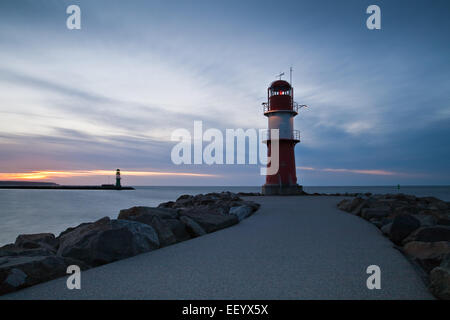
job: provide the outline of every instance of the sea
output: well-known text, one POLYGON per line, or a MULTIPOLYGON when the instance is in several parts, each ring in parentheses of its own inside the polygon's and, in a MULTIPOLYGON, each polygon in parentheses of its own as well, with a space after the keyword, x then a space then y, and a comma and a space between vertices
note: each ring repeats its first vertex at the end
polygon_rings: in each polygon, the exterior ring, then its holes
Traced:
MULTIPOLYGON (((116 218, 120 210, 134 206, 156 206, 163 202, 176 200, 180 195, 227 191, 236 192, 260 192, 261 187, 170 187, 142 186, 130 191, 100 190, 40 190, 18 189, 0 189, 0 246, 14 242, 17 235, 22 234, 50 232, 57 235, 69 227, 73 227, 85 222, 94 221, 106 216, 116 218)), ((402 193, 420 196, 432 196, 450 202, 450 186, 404 186, 398 190, 396 186, 312 186, 303 188, 307 193, 363 193, 370 192, 374 194, 395 193, 402 193)))

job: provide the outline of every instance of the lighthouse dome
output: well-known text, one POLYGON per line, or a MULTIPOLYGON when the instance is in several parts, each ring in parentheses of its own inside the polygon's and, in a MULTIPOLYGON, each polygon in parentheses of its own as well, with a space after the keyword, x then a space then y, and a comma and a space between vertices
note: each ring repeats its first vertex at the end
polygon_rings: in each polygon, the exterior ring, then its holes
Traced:
POLYGON ((281 87, 283 88, 288 87, 286 88, 291 88, 291 86, 288 81, 282 80, 275 80, 277 81, 273 81, 270 86, 272 88, 277 88, 281 87))

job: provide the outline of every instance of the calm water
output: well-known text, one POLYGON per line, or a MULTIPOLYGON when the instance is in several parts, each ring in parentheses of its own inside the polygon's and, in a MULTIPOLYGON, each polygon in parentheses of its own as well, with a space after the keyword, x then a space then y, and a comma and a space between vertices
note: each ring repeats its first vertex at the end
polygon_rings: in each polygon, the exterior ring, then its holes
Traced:
MULTIPOLYGON (((57 234, 69 227, 85 222, 93 221, 105 216, 116 218, 120 210, 134 206, 155 206, 162 202, 173 200, 183 194, 192 194, 227 191, 238 192, 259 192, 261 187, 138 187, 133 191, 103 191, 81 190, 0 190, 0 245, 13 242, 18 234, 29 233, 51 232, 57 234)), ((317 192, 321 193, 350 192, 395 193, 399 191, 394 187, 305 187, 305 191, 312 193, 317 192)), ((400 192, 422 196, 434 196, 443 200, 450 201, 450 186, 423 187, 419 186, 412 187, 402 187, 400 192)))

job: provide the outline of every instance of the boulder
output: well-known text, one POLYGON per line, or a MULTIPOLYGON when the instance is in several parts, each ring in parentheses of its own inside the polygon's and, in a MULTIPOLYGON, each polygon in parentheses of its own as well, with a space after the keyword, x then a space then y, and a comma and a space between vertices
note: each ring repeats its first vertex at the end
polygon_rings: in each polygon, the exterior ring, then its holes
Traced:
POLYGON ((223 215, 213 214, 202 212, 198 212, 192 211, 180 213, 180 215, 189 217, 199 224, 207 233, 213 232, 221 229, 229 227, 238 223, 239 219, 234 215, 223 215))
POLYGON ((191 237, 184 223, 177 219, 164 219, 164 221, 168 226, 171 230, 172 232, 175 236, 177 242, 179 242, 187 240, 191 238, 191 237))
POLYGON ((24 234, 20 235, 16 238, 15 245, 20 248, 26 249, 30 249, 43 248, 51 250, 56 251, 58 245, 58 241, 56 239, 54 234, 50 233, 42 233, 38 234, 24 234))
POLYGON ((446 254, 443 259, 442 258, 441 264, 440 266, 444 268, 449 268, 450 270, 450 253, 448 254, 446 254))
POLYGON ((450 300, 450 269, 443 267, 435 267, 430 273, 430 282, 429 289, 437 298, 446 300, 450 300))
POLYGON ((437 225, 430 227, 422 227, 411 233, 408 237, 403 240, 403 243, 406 243, 412 241, 433 242, 442 241, 450 241, 450 226, 445 226, 437 225))
POLYGON ((381 229, 381 230, 383 234, 388 236, 390 233, 391 228, 392 226, 392 222, 390 223, 388 223, 382 226, 381 229))
POLYGON ((157 207, 159 208, 152 207, 137 206, 127 209, 120 210, 118 217, 118 219, 124 219, 131 220, 135 218, 142 215, 148 215, 157 216, 163 219, 173 219, 178 217, 177 210, 170 208, 165 208, 157 207))
POLYGON ((433 216, 429 215, 417 214, 419 215, 414 215, 415 218, 420 221, 420 226, 423 227, 428 227, 433 226, 437 224, 437 219, 433 216))
POLYGON ((411 215, 399 215, 394 218, 390 231, 389 235, 391 240, 396 244, 400 244, 407 236, 420 227, 420 221, 415 218, 411 215))
POLYGON ((66 275, 67 267, 70 265, 78 265, 82 270, 86 269, 86 265, 79 261, 68 258, 65 258, 52 255, 53 256, 24 256, 4 257, 0 258, 0 294, 4 294, 10 292, 39 283, 57 278, 66 275))
POLYGON ((241 202, 237 202, 240 203, 242 205, 246 205, 252 208, 253 212, 257 211, 260 207, 260 204, 252 201, 239 201, 241 202))
POLYGON ((372 219, 373 218, 377 219, 381 219, 389 215, 391 211, 389 207, 383 206, 384 207, 368 208, 362 209, 361 214, 362 217, 368 220, 372 219))
POLYGON ((167 219, 163 219, 158 215, 143 213, 144 214, 134 215, 127 214, 125 215, 119 215, 119 220, 123 220, 134 221, 142 223, 151 226, 155 230, 158 235, 159 242, 161 247, 167 246, 176 243, 177 241, 176 237, 169 226, 165 221, 167 219))
POLYGON ((437 220, 437 224, 446 226, 450 226, 450 219, 446 218, 441 218, 437 220))
POLYGON ((357 206, 353 207, 353 208, 350 213, 355 215, 360 216, 362 212, 362 210, 368 206, 368 201, 365 199, 360 199, 363 200, 359 202, 357 206))
POLYGON ((124 220, 110 220, 107 216, 95 222, 77 228, 59 237, 60 245, 57 254, 60 256, 73 258, 82 261, 91 266, 96 266, 122 259, 159 248, 160 245, 157 233, 151 226, 139 222, 124 220))
POLYGON ((241 221, 246 218, 250 216, 253 212, 253 208, 247 205, 243 205, 239 206, 230 208, 229 213, 229 214, 234 215, 238 218, 239 221, 241 221))
POLYGON ((202 236, 202 235, 206 234, 206 231, 196 222, 192 219, 186 216, 182 216, 181 215, 180 220, 186 227, 189 233, 194 237, 202 236))
POLYGON ((408 255, 416 259, 426 260, 427 259, 437 259, 442 260, 445 255, 450 253, 450 242, 446 241, 430 242, 413 241, 408 243, 403 247, 403 251, 408 255))
POLYGON ((262 196, 262 194, 258 192, 238 192, 237 195, 240 196, 262 196))
POLYGON ((351 200, 349 199, 344 199, 340 201, 337 205, 337 207, 341 210, 349 212, 347 211, 349 211, 349 207, 351 203, 351 200))
POLYGON ((14 244, 8 244, 0 248, 0 257, 13 256, 44 256, 53 255, 55 254, 55 250, 47 248, 41 248, 43 247, 32 249, 26 249, 19 247, 14 244))

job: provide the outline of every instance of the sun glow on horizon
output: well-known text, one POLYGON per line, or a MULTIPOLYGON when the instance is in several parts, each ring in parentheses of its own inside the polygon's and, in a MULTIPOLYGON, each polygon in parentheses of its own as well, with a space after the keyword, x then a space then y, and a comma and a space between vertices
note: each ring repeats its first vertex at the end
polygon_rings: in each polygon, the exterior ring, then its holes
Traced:
MULTIPOLYGON (((0 180, 44 180, 56 178, 87 177, 98 176, 115 176, 115 170, 84 170, 62 171, 52 171, 45 170, 41 171, 8 173, 0 172, 0 180)), ((220 175, 212 174, 182 172, 175 172, 153 171, 127 171, 125 170, 120 173, 125 176, 138 176, 142 177, 151 176, 177 176, 200 177, 217 177, 220 175)))

